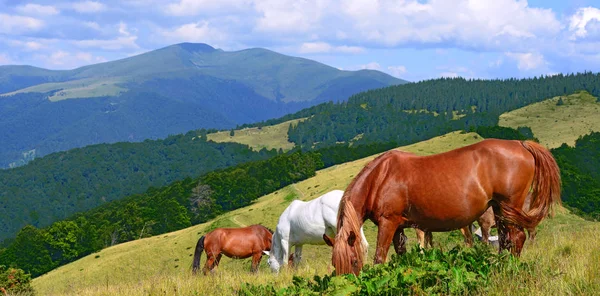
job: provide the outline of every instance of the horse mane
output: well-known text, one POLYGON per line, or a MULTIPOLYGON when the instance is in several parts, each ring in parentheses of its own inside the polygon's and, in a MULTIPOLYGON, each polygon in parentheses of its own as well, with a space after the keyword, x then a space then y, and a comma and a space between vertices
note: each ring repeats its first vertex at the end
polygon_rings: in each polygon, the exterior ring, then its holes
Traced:
MULTIPOLYGON (((366 179, 374 169, 380 165, 380 163, 389 158, 392 153, 404 152, 394 150, 383 153, 367 164, 351 182, 346 189, 339 205, 337 224, 337 234, 335 238, 335 244, 333 249, 332 262, 335 268, 337 274, 344 274, 353 272, 352 268, 351 247, 354 247, 357 259, 357 263, 359 268, 363 266, 364 262, 364 253, 360 228, 364 222, 357 214, 354 206, 351 201, 352 195, 356 193, 355 188, 363 185, 366 179), (348 242, 351 233, 355 234, 356 238, 353 246, 350 246, 348 242)), ((362 191, 361 195, 366 197, 368 194, 362 191)))

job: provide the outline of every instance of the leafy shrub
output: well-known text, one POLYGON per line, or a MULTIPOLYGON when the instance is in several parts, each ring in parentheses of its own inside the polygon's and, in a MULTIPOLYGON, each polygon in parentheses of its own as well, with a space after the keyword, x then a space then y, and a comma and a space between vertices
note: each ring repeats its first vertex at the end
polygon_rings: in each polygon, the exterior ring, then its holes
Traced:
POLYGON ((0 265, 0 293, 5 294, 11 295, 16 293, 21 294, 25 294, 32 295, 34 291, 30 284, 31 278, 30 274, 26 274, 23 270, 19 269, 12 268, 8 268, 4 265, 0 265))
POLYGON ((491 276, 494 272, 507 272, 516 274, 528 269, 527 265, 519 261, 506 252, 499 254, 489 247, 482 244, 476 244, 475 248, 468 248, 456 247, 448 251, 437 249, 423 250, 417 247, 401 256, 393 255, 391 261, 385 264, 365 267, 358 277, 352 274, 337 277, 332 275, 316 276, 312 279, 294 277, 291 286, 277 290, 273 286, 244 284, 237 293, 241 295, 407 295, 460 295, 480 293, 489 283, 491 276))

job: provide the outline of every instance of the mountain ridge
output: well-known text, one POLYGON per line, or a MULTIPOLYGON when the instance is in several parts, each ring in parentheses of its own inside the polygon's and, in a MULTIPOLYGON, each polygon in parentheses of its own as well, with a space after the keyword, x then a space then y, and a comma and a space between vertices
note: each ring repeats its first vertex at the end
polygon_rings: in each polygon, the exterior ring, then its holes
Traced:
POLYGON ((7 127, 6 132, 0 133, 0 142, 5 144, 0 149, 0 168, 23 159, 22 153, 36 149, 36 157, 93 144, 154 139, 202 128, 228 129, 240 124, 256 122, 282 116, 327 101, 341 101, 359 92, 406 82, 381 72, 373 71, 345 71, 308 59, 284 55, 267 49, 253 48, 228 52, 203 43, 180 43, 126 58, 67 70, 51 70, 30 66, 9 65, 0 67, 0 125, 7 127))

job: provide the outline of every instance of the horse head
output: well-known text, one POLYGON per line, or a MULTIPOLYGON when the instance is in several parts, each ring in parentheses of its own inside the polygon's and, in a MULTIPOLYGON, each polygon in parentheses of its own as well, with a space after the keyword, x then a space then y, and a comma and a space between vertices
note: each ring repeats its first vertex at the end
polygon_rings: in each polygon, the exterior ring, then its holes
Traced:
POLYGON ((279 272, 281 265, 279 261, 276 257, 273 251, 269 252, 270 251, 263 251, 264 254, 269 256, 267 263, 269 266, 272 272, 277 273, 279 272))
POLYGON ((362 269, 364 260, 364 254, 363 247, 357 237, 356 233, 354 231, 350 231, 346 238, 338 236, 334 239, 324 235, 327 244, 333 247, 332 263, 336 269, 337 274, 353 273, 357 276, 362 269))

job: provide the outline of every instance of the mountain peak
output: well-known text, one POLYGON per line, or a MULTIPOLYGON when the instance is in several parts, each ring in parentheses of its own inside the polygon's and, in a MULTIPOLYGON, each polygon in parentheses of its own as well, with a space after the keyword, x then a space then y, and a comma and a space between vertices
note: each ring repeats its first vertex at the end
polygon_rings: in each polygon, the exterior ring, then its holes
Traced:
POLYGON ((175 45, 189 52, 211 52, 216 51, 216 49, 207 44, 203 43, 189 43, 185 42, 187 43, 180 43, 175 45))

